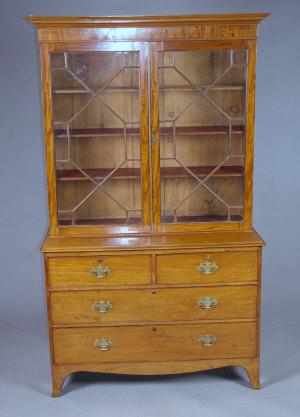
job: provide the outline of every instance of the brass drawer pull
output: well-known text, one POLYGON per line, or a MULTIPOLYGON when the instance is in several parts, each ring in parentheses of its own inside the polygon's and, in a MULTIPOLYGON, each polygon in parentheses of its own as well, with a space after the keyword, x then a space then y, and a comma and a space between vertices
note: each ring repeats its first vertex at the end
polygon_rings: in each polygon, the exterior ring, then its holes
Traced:
POLYGON ((215 297, 212 298, 207 296, 208 297, 203 298, 199 298, 201 299, 196 303, 204 309, 212 309, 216 304, 217 306, 217 301, 215 297))
POLYGON ((197 270, 202 272, 202 273, 206 275, 211 274, 216 270, 218 269, 218 267, 215 262, 211 263, 210 261, 209 263, 210 255, 206 255, 206 260, 208 260, 204 263, 201 262, 199 266, 198 265, 197 270))
POLYGON ((107 339, 103 338, 99 341, 97 338, 94 342, 94 346, 98 349, 102 351, 105 351, 110 350, 110 349, 114 344, 111 339, 107 339))
MULTIPOLYGON (((95 277, 101 279, 107 277, 105 276, 111 272, 108 266, 104 267, 102 265, 98 265, 97 268, 93 267, 92 268, 89 273, 95 275, 95 277)), ((100 264, 102 261, 102 259, 99 258, 98 261, 100 264)))
POLYGON ((216 336, 211 336, 208 334, 207 334, 204 336, 201 335, 199 339, 198 337, 198 341, 200 344, 201 342, 203 346, 208 347, 213 346, 216 341, 217 343, 217 339, 216 336))
POLYGON ((101 300, 98 302, 95 301, 92 306, 92 308, 100 313, 104 313, 108 312, 108 310, 112 308, 110 301, 105 302, 104 300, 101 300))

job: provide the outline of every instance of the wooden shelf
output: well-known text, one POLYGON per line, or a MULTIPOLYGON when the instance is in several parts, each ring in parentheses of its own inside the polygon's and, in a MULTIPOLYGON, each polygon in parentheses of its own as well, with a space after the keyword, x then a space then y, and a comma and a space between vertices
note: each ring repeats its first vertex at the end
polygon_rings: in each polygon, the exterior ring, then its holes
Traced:
MULTIPOLYGON (((81 172, 75 169, 70 170, 56 170, 56 176, 58 180, 67 181, 72 181, 89 180, 81 172)), ((140 168, 120 168, 109 178, 114 179, 137 179, 141 178, 140 168)), ((84 171, 91 177, 97 180, 105 179, 113 169, 114 168, 104 168, 100 169, 85 169, 84 171)))
MULTIPOLYGON (((57 170, 56 173, 57 180, 64 181, 82 181, 89 180, 79 170, 74 169, 70 170, 57 170)), ((160 172, 161 178, 183 178, 192 177, 183 167, 161 167, 160 172)), ((243 175, 244 171, 243 166, 222 166, 212 175, 215 177, 239 177, 243 175)), ((137 179, 141 178, 140 168, 120 168, 109 178, 114 179, 137 179)), ((108 176, 112 169, 107 168, 103 169, 86 169, 85 172, 91 177, 97 180, 101 180, 108 176)), ((191 172, 199 178, 207 176, 216 166, 199 166, 197 167, 187 167, 191 172)))
MULTIPOLYGON (((160 174, 161 178, 182 178, 191 177, 189 173, 185 169, 181 167, 160 167, 160 174)), ((229 176, 232 177, 239 177, 243 175, 244 170, 242 166, 221 166, 212 176, 225 177, 229 176)), ((217 166, 198 166, 196 167, 187 167, 192 173, 198 177, 205 177, 214 170, 217 166)))
MULTIPOLYGON (((101 218, 99 219, 76 219, 74 223, 75 223, 76 226, 82 226, 86 225, 87 226, 108 225, 138 225, 142 224, 142 218, 129 218, 126 223, 126 218, 101 218)), ((59 226, 71 226, 73 221, 69 220, 59 220, 59 226)))
MULTIPOLYGON (((103 136, 124 136, 124 128, 88 128, 86 129, 70 129, 70 136, 79 138, 83 138, 103 136)), ((140 136, 140 128, 127 128, 126 131, 127 136, 140 136)), ((67 138, 66 129, 54 129, 54 133, 57 138, 67 138)))
MULTIPOLYGON (((207 135, 223 135, 229 133, 229 126, 179 126, 175 128, 176 135, 180 136, 207 135)), ((173 134, 173 127, 161 127, 160 130, 160 136, 169 136, 173 134)), ((232 134, 242 134, 245 130, 245 126, 241 125, 232 126, 232 134)))
MULTIPOLYGON (((142 223, 142 218, 129 218, 126 224, 126 218, 101 218, 99 219, 79 219, 75 220, 75 225, 80 226, 113 225, 138 225, 142 223)), ((177 216, 177 223, 188 223, 211 222, 228 222, 227 216, 218 216, 177 216)), ((174 216, 161 216, 161 224, 169 224, 174 223, 174 216)), ((70 220, 59 220, 59 226, 72 226, 72 221, 70 220)), ((241 221, 243 220, 242 216, 238 215, 232 215, 230 221, 241 221)))
MULTIPOLYGON (((180 136, 205 135, 224 135, 229 133, 229 126, 179 126, 175 128, 176 135, 180 136)), ((83 138, 103 136, 124 136, 124 128, 88 128, 86 129, 70 129, 70 136, 78 138, 83 138)), ((140 136, 140 128, 126 128, 126 136, 140 136)), ((169 136, 173 134, 173 127, 161 127, 160 130, 160 136, 169 136)), ((241 125, 232 126, 232 134, 242 134, 245 130, 245 126, 241 125)), ((66 129, 55 129, 54 133, 57 138, 67 138, 66 129)))
MULTIPOLYGON (((99 88, 91 88, 90 91, 84 88, 61 88, 53 90, 53 93, 58 94, 89 94, 96 93, 101 89, 99 88)), ((100 94, 108 92, 133 92, 137 93, 141 90, 139 88, 129 87, 108 87, 98 93, 100 94)))
MULTIPOLYGON (((178 91, 183 92, 188 92, 200 90, 206 90, 206 89, 215 91, 242 90, 246 88, 246 84, 224 84, 220 85, 214 85, 210 87, 207 85, 194 86, 197 88, 195 88, 192 86, 172 86, 160 87, 159 90, 161 92, 174 92, 178 91)), ((95 94, 101 88, 91 88, 90 92, 89 90, 82 88, 60 88, 52 90, 54 94, 91 94, 91 91, 95 94)), ((108 87, 99 93, 108 92, 113 92, 111 93, 118 92, 133 92, 137 93, 141 90, 139 88, 131 87, 108 87)))
MULTIPOLYGON (((214 215, 216 216, 177 216, 177 223, 184 223, 215 222, 228 222, 228 217, 226 216, 218 216, 214 215)), ((161 223, 163 224, 167 224, 174 223, 174 216, 162 216, 161 219, 161 223)), ((233 215, 230 217, 230 221, 241 221, 243 220, 242 216, 238 215, 233 215)))

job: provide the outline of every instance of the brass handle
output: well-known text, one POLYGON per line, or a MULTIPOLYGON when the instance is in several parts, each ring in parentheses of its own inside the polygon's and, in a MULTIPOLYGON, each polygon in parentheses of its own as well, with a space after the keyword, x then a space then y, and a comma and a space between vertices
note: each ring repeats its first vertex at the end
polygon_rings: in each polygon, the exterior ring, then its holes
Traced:
MULTIPOLYGON (((95 277, 101 279, 107 277, 105 276, 111 272, 108 266, 104 267, 102 265, 98 265, 97 268, 93 267, 92 268, 89 273, 95 275, 95 277)), ((98 261, 100 264, 102 261, 102 259, 99 258, 98 261)))
POLYGON ((92 308, 100 313, 104 313, 108 312, 108 310, 112 308, 110 301, 105 302, 104 300, 101 300, 98 302, 95 301, 92 306, 92 308))
POLYGON ((208 297, 203 298, 199 298, 201 299, 196 303, 204 309, 210 309, 214 307, 217 303, 217 301, 215 297, 212 298, 207 296, 208 297))
POLYGON ((207 261, 204 263, 201 262, 199 266, 198 265, 197 270, 202 272, 202 273, 206 275, 210 274, 214 273, 212 272, 218 269, 218 268, 217 264, 214 261, 213 263, 209 262, 210 256, 211 255, 207 255, 206 257, 207 261))
POLYGON ((99 340, 97 338, 94 342, 94 346, 99 350, 104 351, 110 350, 110 349, 114 344, 111 339, 107 339, 103 338, 99 340))
POLYGON ((217 339, 216 336, 211 336, 208 334, 207 334, 204 336, 201 335, 199 339, 198 337, 198 341, 200 344, 201 342, 203 346, 208 347, 213 346, 216 341, 217 343, 217 339))

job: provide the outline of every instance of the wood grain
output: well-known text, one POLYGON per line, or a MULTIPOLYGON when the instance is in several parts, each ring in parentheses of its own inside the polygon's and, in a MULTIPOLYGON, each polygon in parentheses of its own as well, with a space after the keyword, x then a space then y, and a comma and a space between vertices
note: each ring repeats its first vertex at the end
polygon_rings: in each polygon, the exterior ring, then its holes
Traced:
POLYGON ((155 322, 164 321, 200 320, 205 319, 211 320, 222 319, 243 319, 256 318, 256 307, 257 289, 254 285, 241 287, 235 286, 223 288, 219 287, 162 289, 158 288, 145 290, 87 291, 83 292, 77 291, 51 292, 52 323, 56 325, 69 324, 92 324, 115 323, 145 321, 155 322), (209 297, 217 299, 217 305, 207 310, 198 305, 199 299, 209 297), (94 302, 109 301, 112 306, 106 313, 100 313, 92 307, 94 302))
POLYGON ((209 283, 243 281, 257 281, 257 252, 232 252, 216 253, 210 251, 196 254, 157 255, 157 283, 178 283, 182 282, 191 283, 209 283), (206 260, 206 255, 210 256, 209 263, 215 263, 219 268, 207 276, 197 269, 200 263, 205 264, 206 260))
POLYGON ((55 363, 73 363, 135 362, 149 360, 153 361, 160 360, 200 359, 250 357, 256 356, 256 322, 241 323, 222 323, 190 325, 189 324, 179 325, 133 326, 96 328, 85 328, 53 329, 55 363), (109 351, 99 351, 93 344, 95 340, 100 338, 112 339, 114 344, 109 351), (198 337, 206 334, 215 335, 219 339, 213 346, 207 347, 198 342, 198 337))
POLYGON ((151 141, 150 145, 151 149, 151 162, 152 190, 152 224, 155 225, 160 224, 160 205, 161 201, 160 192, 160 163, 159 161, 160 155, 159 114, 159 110, 158 99, 159 95, 158 64, 158 54, 159 44, 152 44, 149 47, 150 52, 151 78, 151 95, 150 93, 151 101, 151 141))
POLYGON ((134 251, 163 250, 180 252, 185 249, 192 249, 196 250, 208 248, 211 250, 214 246, 221 249, 238 247, 239 249, 244 248, 255 248, 266 244, 255 230, 250 231, 226 232, 211 232, 176 234, 164 234, 158 235, 152 234, 136 236, 128 235, 123 236, 115 235, 111 236, 99 235, 95 236, 91 235, 87 236, 63 236, 57 237, 47 235, 41 247, 41 251, 47 253, 89 252, 97 252, 120 251, 120 254, 125 251, 134 251))
MULTIPOLYGON (((83 371, 88 372, 98 372, 119 374, 140 375, 149 375, 178 374, 195 372, 231 366, 239 366, 244 368, 247 372, 253 388, 260 389, 259 378, 259 362, 258 358, 242 358, 236 359, 231 359, 196 360, 191 361, 187 360, 182 361, 178 360, 174 361, 157 362, 113 363, 73 364, 53 365, 54 385, 53 396, 60 396, 63 381, 70 373, 83 371)), ((240 382, 244 385, 244 380, 240 382)), ((70 390, 72 385, 67 388, 70 390)))
POLYGON ((47 44, 40 45, 41 65, 42 88, 43 96, 44 123, 45 143, 47 174, 48 194, 48 203, 49 213, 50 233, 54 235, 57 234, 58 229, 57 224, 57 201, 56 192, 55 169, 54 160, 55 162, 54 142, 52 120, 51 80, 50 69, 50 64, 49 49, 47 44))
POLYGON ((143 44, 140 51, 140 87, 141 95, 140 93, 141 109, 141 167, 142 185, 142 210, 143 224, 146 226, 150 226, 151 222, 151 183, 149 175, 150 169, 149 140, 149 133, 150 135, 149 126, 149 87, 148 82, 149 76, 148 72, 149 68, 148 44, 143 44))
POLYGON ((255 94, 256 60, 256 42, 248 42, 248 75, 247 104, 247 120, 246 143, 245 175, 244 192, 245 223, 250 228, 252 224, 253 191, 253 166, 254 144, 254 130, 255 108, 255 94))
POLYGON ((194 15, 176 15, 154 16, 111 16, 107 17, 93 16, 54 16, 28 16, 27 19, 39 28, 45 26, 45 27, 58 26, 64 27, 71 26, 85 26, 89 28, 91 27, 104 26, 131 26, 135 27, 146 26, 146 27, 154 25, 160 26, 177 25, 185 25, 183 26, 198 24, 231 24, 258 24, 270 14, 268 13, 246 13, 244 14, 216 14, 194 15))
POLYGON ((81 256, 77 257, 49 258, 49 263, 50 287, 94 286, 121 285, 146 284, 151 283, 150 264, 150 256, 145 255, 127 256, 117 256, 103 255, 99 252, 96 256, 86 257, 81 256), (100 265, 98 258, 102 259, 101 265, 104 267, 109 266, 110 272, 104 279, 99 279, 90 273, 91 268, 100 265))

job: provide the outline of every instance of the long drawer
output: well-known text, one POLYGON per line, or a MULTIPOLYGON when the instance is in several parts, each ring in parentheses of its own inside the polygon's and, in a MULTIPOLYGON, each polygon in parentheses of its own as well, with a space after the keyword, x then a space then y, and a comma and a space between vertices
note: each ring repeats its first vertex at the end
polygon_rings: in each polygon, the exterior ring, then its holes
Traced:
POLYGON ((57 257, 49 258, 48 264, 50 287, 69 287, 92 286, 131 285, 138 284, 149 284, 151 281, 151 276, 150 255, 104 255, 98 254, 94 256, 62 257, 57 257))
POLYGON ((228 287, 176 288, 169 289, 117 290, 87 291, 63 291, 51 293, 52 323, 56 325, 63 324, 86 324, 139 321, 160 321, 181 320, 255 318, 256 314, 257 286, 230 286, 228 287))
POLYGON ((232 282, 257 281, 257 270, 258 266, 257 259, 257 252, 215 252, 209 251, 190 254, 179 254, 157 255, 157 283, 170 284, 175 283, 221 283, 232 282))
POLYGON ((147 326, 140 326, 77 328, 61 328, 53 329, 54 359, 57 364, 65 363, 104 362, 148 361, 200 359, 249 357, 255 356, 257 352, 256 339, 256 322, 237 322, 233 323, 167 325, 147 326))

